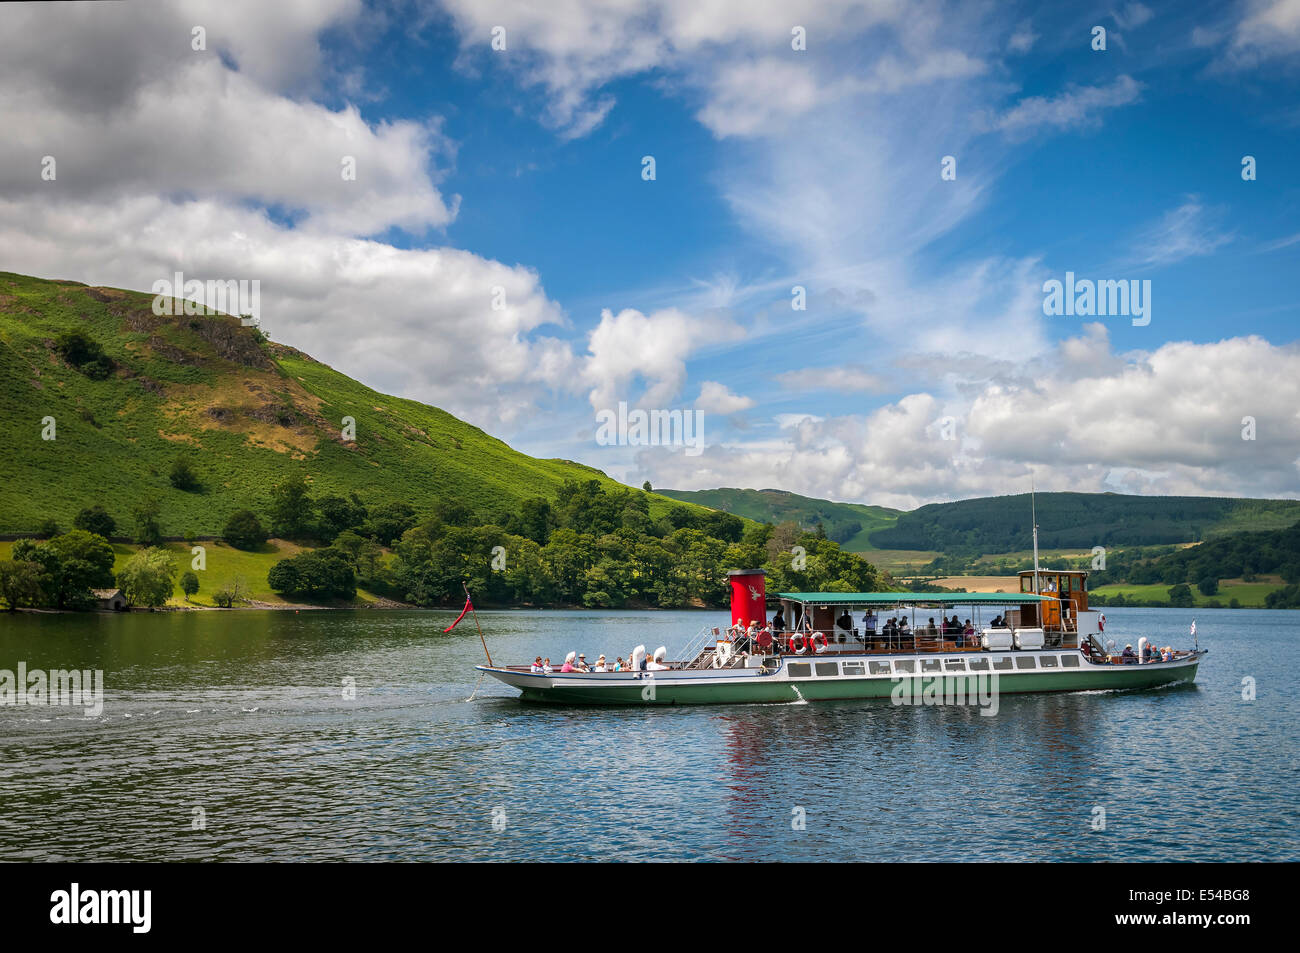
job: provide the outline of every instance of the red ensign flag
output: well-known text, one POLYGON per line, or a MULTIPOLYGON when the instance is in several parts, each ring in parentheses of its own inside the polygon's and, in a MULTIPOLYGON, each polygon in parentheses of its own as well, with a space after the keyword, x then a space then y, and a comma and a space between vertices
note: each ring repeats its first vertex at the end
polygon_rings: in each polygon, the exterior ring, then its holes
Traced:
POLYGON ((468 596, 465 605, 461 613, 443 632, 450 632, 465 616, 473 608, 470 600, 468 596))

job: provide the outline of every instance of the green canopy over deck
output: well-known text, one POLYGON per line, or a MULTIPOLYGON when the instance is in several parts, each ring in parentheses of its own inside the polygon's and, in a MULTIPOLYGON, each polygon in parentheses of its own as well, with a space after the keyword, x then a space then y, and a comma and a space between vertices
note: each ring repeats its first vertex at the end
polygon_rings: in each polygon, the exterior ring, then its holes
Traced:
POLYGON ((826 592, 822 593, 783 592, 777 594, 780 599, 807 604, 830 605, 902 605, 906 604, 957 605, 986 604, 1031 604, 1057 599, 1054 594, 1043 595, 1023 592, 996 593, 974 592, 915 593, 911 592, 879 592, 857 593, 826 592))

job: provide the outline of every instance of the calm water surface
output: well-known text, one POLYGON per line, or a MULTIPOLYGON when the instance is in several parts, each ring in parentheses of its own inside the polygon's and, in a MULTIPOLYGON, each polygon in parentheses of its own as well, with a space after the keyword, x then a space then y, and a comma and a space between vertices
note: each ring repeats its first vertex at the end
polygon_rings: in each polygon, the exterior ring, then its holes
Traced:
MULTIPOLYGON (((0 707, 0 859, 81 860, 1022 860, 1300 860, 1296 807, 1300 612, 1109 609, 1108 635, 1136 644, 1139 633, 1182 645, 1193 615, 1208 656, 1193 688, 1004 698, 995 718, 964 708, 901 708, 879 701, 657 709, 562 709, 522 705, 505 685, 485 680, 471 702, 483 651, 471 620, 443 636, 453 613, 404 611, 135 613, 128 615, 0 616, 0 669, 103 669, 106 685, 104 713, 92 719, 79 708, 0 707), (1257 679, 1257 700, 1242 701, 1242 679, 1257 679), (1106 830, 1091 829, 1097 806, 1106 810, 1106 830), (356 700, 343 698, 345 678, 355 680, 356 700), (796 807, 806 814, 805 830, 794 829, 796 807)), ((480 612, 495 660, 513 662, 575 650, 625 656, 636 643, 677 649, 703 624, 724 619, 724 613, 480 612)))

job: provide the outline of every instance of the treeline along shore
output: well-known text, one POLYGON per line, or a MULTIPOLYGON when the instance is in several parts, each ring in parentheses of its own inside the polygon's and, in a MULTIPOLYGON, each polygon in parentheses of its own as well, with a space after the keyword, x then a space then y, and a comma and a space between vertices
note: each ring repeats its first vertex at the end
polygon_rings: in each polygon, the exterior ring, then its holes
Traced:
POLYGON ((108 542, 121 537, 118 519, 97 503, 77 512, 68 531, 49 520, 36 538, 17 539, 0 565, 0 601, 7 609, 34 608, 76 610, 100 607, 105 590, 119 590, 126 606, 142 608, 295 604, 352 608, 379 603, 431 607, 459 605, 467 585, 480 606, 623 608, 721 607, 727 603, 727 570, 738 567, 764 567, 774 591, 873 591, 890 585, 869 562, 840 548, 820 530, 804 531, 792 522, 774 525, 683 505, 652 519, 648 489, 612 488, 596 480, 566 480, 554 500, 532 497, 513 510, 476 510, 445 500, 420 513, 410 503, 368 503, 359 494, 314 496, 306 476, 296 472, 274 487, 266 513, 242 509, 231 514, 218 541, 210 547, 195 537, 167 545, 155 503, 145 499, 129 515, 133 547, 108 542))

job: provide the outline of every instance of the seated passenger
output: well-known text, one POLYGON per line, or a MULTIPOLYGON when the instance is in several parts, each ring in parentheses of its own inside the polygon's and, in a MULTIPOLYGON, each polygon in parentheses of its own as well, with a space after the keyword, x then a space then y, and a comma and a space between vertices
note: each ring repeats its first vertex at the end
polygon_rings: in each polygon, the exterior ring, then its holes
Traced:
POLYGON ((924 629, 924 634, 930 637, 937 637, 939 633, 938 629, 936 626, 934 618, 930 617, 927 625, 924 629))
POLYGON ((1171 646, 1166 646, 1161 653, 1160 661, 1169 661, 1173 660, 1173 651, 1171 646))
POLYGON ((666 647, 661 646, 655 650, 653 659, 645 665, 647 670, 668 670, 669 666, 665 664, 666 654, 666 647))
POLYGON ((1123 663, 1135 662, 1137 659, 1136 653, 1135 653, 1131 644, 1127 644, 1121 654, 1121 658, 1123 663))
POLYGON ((998 628, 1005 627, 1005 624, 1001 615, 997 615, 990 623, 990 628, 998 628))
POLYGON ((975 634, 975 630, 973 626, 972 621, 968 618, 965 622, 963 630, 964 635, 971 636, 975 634))
POLYGON ((567 654, 564 662, 560 670, 563 673, 570 673, 578 671, 575 663, 576 657, 576 653, 571 651, 567 654))
POLYGON ((783 614, 781 610, 778 610, 772 621, 772 628, 775 633, 779 634, 785 630, 785 622, 783 614))
POLYGON ((1142 658, 1143 662, 1151 662, 1155 651, 1151 643, 1148 642, 1143 645, 1142 658))
POLYGON ((549 675, 553 673, 553 669, 551 664, 551 660, 547 657, 544 662, 542 670, 544 674, 549 675))
POLYGON ((614 665, 613 670, 615 672, 621 672, 625 670, 625 666, 622 658, 618 657, 614 665))
POLYGON ((596 672, 605 672, 609 670, 606 664, 606 656, 602 654, 599 657, 593 671, 596 672))
POLYGON ((585 654, 579 654, 577 664, 576 662, 576 667, 579 672, 590 672, 591 668, 585 659, 585 654))
POLYGON ((543 670, 542 661, 542 657, 538 656, 532 664, 531 669, 531 673, 541 673, 543 670))

